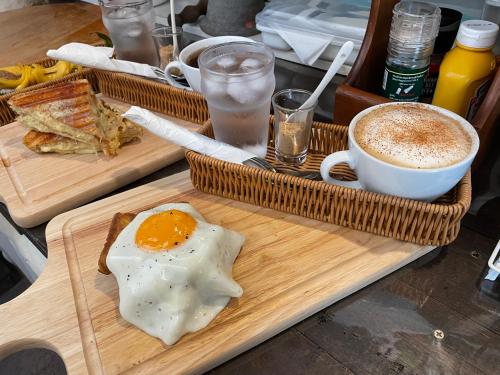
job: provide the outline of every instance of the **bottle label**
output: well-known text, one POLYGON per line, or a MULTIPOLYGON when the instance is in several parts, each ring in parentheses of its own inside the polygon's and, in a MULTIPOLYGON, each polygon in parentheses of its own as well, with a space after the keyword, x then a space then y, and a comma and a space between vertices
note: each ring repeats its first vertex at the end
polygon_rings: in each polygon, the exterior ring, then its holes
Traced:
POLYGON ((475 115, 487 93, 492 81, 491 76, 488 77, 482 82, 478 85, 469 101, 467 111, 465 118, 469 121, 471 121, 475 115))
POLYGON ((382 87, 384 96, 395 101, 408 101, 417 102, 419 99, 423 89, 428 67, 416 69, 411 69, 399 66, 386 64, 382 87))

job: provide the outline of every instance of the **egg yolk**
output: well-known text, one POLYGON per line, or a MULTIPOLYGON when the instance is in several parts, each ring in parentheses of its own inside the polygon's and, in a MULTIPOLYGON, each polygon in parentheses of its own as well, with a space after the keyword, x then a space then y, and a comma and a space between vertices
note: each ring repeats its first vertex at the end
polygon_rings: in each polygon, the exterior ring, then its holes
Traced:
POLYGON ((152 215, 142 222, 137 231, 135 239, 136 245, 144 249, 152 251, 169 250, 185 242, 191 235, 196 228, 196 221, 192 216, 184 212, 175 209, 152 215))

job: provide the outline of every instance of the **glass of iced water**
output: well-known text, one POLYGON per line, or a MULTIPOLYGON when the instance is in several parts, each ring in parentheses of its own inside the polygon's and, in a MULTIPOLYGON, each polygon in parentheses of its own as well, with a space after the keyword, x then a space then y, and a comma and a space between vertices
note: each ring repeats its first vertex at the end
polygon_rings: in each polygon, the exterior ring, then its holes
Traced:
POLYGON ((114 46, 115 55, 118 59, 144 63, 155 66, 159 66, 159 56, 152 35, 152 30, 155 25, 155 15, 152 0, 99 0, 102 13, 103 22, 109 33, 114 46))
POLYGON ((230 42, 211 47, 203 51, 198 58, 198 63, 201 75, 201 90, 206 98, 215 136, 216 139, 254 153, 259 156, 264 157, 267 150, 271 96, 275 88, 274 65, 274 54, 270 48, 261 43, 251 42, 230 42))

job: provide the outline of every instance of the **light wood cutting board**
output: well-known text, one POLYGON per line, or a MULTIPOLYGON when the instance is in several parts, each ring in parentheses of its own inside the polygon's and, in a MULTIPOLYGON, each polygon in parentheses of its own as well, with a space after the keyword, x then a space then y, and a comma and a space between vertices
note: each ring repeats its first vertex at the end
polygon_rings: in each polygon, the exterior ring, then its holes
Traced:
POLYGON ((65 361, 69 374, 112 374, 125 373, 148 374, 173 374, 200 373, 216 366, 267 339, 329 305, 416 259, 433 249, 348 229, 198 192, 192 187, 187 171, 65 213, 53 219, 47 227, 48 263, 40 278, 22 295, 0 307, 0 358, 7 353, 29 346, 41 346, 55 349, 65 361), (246 241, 234 265, 233 276, 245 291, 241 298, 231 300, 227 307, 203 330, 185 336, 173 346, 169 347, 121 319, 117 307, 119 302, 117 285, 112 275, 105 276, 97 272, 97 262, 113 213, 131 211, 136 212, 169 202, 189 201, 209 222, 238 231, 246 236, 246 241))
MULTIPOLYGON (((112 158, 99 154, 78 155, 38 154, 26 148, 22 143, 22 139, 27 130, 20 124, 16 122, 0 128, 0 201, 6 204, 12 218, 20 227, 31 227, 47 221, 62 212, 72 209, 175 162, 184 157, 184 152, 181 148, 145 131, 141 140, 122 147, 118 155, 112 158)), ((200 129, 199 125, 167 116, 162 116, 192 130, 200 129)), ((114 105, 125 112, 130 106, 110 98, 100 97, 105 101, 114 105)))

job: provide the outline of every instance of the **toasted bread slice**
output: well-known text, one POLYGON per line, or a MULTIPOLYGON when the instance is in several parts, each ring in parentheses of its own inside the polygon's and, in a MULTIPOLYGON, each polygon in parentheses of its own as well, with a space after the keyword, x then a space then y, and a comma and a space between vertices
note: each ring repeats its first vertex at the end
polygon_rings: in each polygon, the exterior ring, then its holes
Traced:
MULTIPOLYGON (((39 153, 80 154, 95 154, 103 151, 101 145, 102 144, 90 144, 73 140, 73 139, 50 133, 41 132, 34 130, 30 130, 23 138, 23 144, 31 150, 39 153)), ((123 127, 119 134, 119 147, 140 137, 142 133, 137 131, 137 127, 123 127)))
POLYGON ((101 150, 99 144, 92 144, 76 141, 72 139, 51 133, 45 133, 34 130, 30 130, 23 138, 23 144, 33 151, 40 153, 51 153, 53 152, 63 154, 69 154, 73 153, 82 154, 95 154, 101 150))
POLYGON ((105 244, 101 252, 98 262, 98 270, 100 273, 107 274, 111 273, 107 266, 106 261, 107 255, 112 245, 118 236, 125 227, 135 218, 136 214, 132 213, 116 213, 113 217, 108 233, 105 244))
POLYGON ((18 120, 27 127, 42 132, 49 132, 81 142, 98 145, 101 135, 96 126, 96 116, 94 107, 92 90, 87 80, 80 80, 15 95, 9 101, 9 105, 20 115, 18 120))
POLYGON ((9 100, 9 104, 19 115, 18 119, 24 126, 37 132, 25 136, 24 144, 36 152, 83 153, 92 153, 101 151, 108 155, 116 155, 120 146, 142 136, 143 132, 142 128, 121 116, 119 112, 94 96, 87 80, 78 80, 51 87, 20 94, 14 96, 9 100), (52 137, 41 137, 40 133, 53 133, 52 137))

